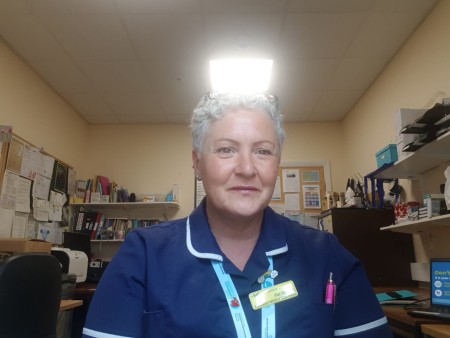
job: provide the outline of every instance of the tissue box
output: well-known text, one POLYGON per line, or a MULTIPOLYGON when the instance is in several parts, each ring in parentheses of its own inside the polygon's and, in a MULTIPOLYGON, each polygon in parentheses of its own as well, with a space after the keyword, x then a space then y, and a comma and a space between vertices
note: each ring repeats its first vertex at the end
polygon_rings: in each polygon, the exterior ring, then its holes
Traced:
POLYGON ((389 145, 383 148, 376 153, 377 167, 379 168, 381 167, 385 164, 390 164, 396 162, 398 159, 397 148, 396 144, 389 144, 389 145))

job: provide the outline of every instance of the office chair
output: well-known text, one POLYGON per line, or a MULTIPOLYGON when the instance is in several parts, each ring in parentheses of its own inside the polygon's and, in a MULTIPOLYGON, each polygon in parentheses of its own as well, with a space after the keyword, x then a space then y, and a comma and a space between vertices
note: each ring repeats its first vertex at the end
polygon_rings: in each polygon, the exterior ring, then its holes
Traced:
POLYGON ((0 263, 0 338, 57 338, 57 320, 61 297, 61 267, 57 258, 49 254, 43 253, 20 253, 12 256, 0 263))

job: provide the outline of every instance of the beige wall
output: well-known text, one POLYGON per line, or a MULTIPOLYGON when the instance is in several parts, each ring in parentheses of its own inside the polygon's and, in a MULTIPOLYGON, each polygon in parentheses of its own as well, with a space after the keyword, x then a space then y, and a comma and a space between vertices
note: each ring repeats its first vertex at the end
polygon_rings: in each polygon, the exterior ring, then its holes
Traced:
POLYGON ((287 162, 294 161, 309 161, 313 162, 322 161, 328 161, 330 165, 331 175, 331 190, 336 191, 345 191, 346 181, 349 174, 348 167, 348 163, 344 155, 345 151, 342 141, 342 124, 338 122, 333 123, 286 123, 286 141, 283 152, 282 160, 287 162))
POLYGON ((42 148, 47 152, 72 166, 82 174, 86 174, 88 168, 82 160, 84 156, 84 151, 87 147, 87 124, 74 110, 51 89, 0 40, 0 124, 13 126, 13 132, 35 145, 42 148))
POLYGON ((168 193, 172 188, 173 183, 179 185, 180 204, 181 208, 177 215, 182 216, 188 215, 194 205, 194 178, 191 161, 191 152, 190 131, 186 125, 176 124, 155 124, 151 125, 113 125, 93 126, 89 127, 89 146, 87 160, 90 164, 90 175, 100 174, 107 176, 121 186, 126 187, 130 193, 168 193))
MULTIPOLYGON (((369 172, 373 169, 374 155, 381 148, 389 143, 394 143, 394 113, 400 108, 429 108, 444 97, 450 97, 450 44, 446 43, 450 32, 450 1, 441 1, 405 45, 345 119, 343 123, 343 129, 344 141, 351 172, 369 172)), ((450 255, 450 247, 448 243, 450 236, 448 229, 416 237, 416 257, 418 261, 427 261, 429 256, 450 255)), ((424 175, 420 181, 412 182, 404 181, 400 183, 406 188, 405 200, 421 200, 423 193, 439 193, 439 184, 445 182, 443 171, 448 164, 437 167, 424 175)))

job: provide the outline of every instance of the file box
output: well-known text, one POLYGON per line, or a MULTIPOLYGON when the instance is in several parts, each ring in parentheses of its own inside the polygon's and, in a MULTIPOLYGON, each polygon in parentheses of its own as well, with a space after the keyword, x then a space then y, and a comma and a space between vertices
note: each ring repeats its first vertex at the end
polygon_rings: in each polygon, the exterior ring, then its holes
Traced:
POLYGON ((378 151, 376 154, 377 167, 379 168, 383 166, 385 164, 390 164, 396 162, 398 159, 397 147, 396 144, 390 144, 378 151))

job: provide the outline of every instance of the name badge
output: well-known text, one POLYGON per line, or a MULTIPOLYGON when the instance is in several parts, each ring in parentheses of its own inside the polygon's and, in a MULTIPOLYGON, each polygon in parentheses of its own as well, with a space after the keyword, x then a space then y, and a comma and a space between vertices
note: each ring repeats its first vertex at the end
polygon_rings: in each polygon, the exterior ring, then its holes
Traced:
POLYGON ((266 306, 278 303, 279 302, 298 296, 298 293, 294 284, 292 280, 274 285, 270 287, 250 293, 249 298, 253 309, 257 310, 266 306))

